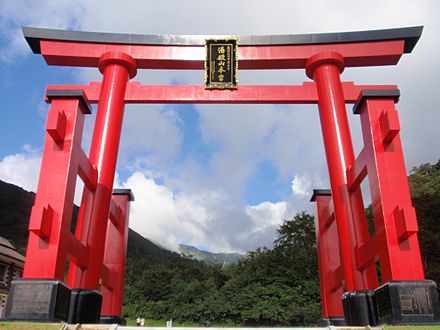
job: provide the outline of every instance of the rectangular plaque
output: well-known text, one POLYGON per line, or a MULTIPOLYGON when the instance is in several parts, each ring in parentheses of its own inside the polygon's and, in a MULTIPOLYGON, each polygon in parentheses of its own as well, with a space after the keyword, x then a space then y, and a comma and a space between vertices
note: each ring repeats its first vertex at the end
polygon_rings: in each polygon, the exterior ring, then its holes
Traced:
POLYGON ((425 287, 399 287, 400 305, 401 315, 430 315, 433 313, 429 290, 428 292, 425 287))
POLYGON ((435 282, 428 280, 422 280, 418 281, 391 281, 384 284, 375 290, 375 299, 378 312, 379 324, 425 324, 438 323, 440 320, 440 304, 437 289, 435 282))
POLYGON ((12 281, 10 294, 8 300, 6 311, 6 318, 13 320, 37 320, 48 321, 67 320, 70 298, 70 289, 63 283, 57 280, 44 280, 22 279, 16 281, 12 281))
POLYGON ((205 71, 205 86, 209 89, 233 89, 237 88, 238 82, 237 78, 238 68, 238 61, 237 38, 225 38, 221 39, 206 39, 205 46, 206 50, 205 71))

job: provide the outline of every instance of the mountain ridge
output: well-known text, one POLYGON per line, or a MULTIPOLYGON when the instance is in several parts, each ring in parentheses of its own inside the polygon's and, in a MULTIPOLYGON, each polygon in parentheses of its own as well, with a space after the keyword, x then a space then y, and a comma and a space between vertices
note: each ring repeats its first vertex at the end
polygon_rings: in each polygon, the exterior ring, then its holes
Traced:
POLYGON ((220 264, 224 266, 232 264, 237 262, 246 256, 238 253, 216 253, 204 250, 199 249, 193 246, 183 244, 179 244, 179 252, 182 256, 204 262, 208 264, 220 264))

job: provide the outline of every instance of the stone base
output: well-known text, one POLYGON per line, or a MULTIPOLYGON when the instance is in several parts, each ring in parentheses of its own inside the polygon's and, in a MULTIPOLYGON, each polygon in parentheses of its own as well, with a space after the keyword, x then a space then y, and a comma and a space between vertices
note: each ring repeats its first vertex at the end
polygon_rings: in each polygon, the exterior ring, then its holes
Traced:
POLYGON ((12 281, 5 314, 6 318, 10 320, 18 320, 41 321, 52 322, 67 321, 68 316, 71 291, 65 284, 58 280, 46 280, 23 279, 12 281))
POLYGON ((102 302, 102 294, 98 291, 93 290, 77 289, 72 289, 69 311, 68 320, 67 320, 69 324, 74 324, 78 323, 83 324, 95 324, 99 323, 100 319, 101 306, 102 302))
POLYGON ((337 327, 346 326, 345 318, 342 316, 338 317, 323 317, 319 320, 318 325, 321 327, 326 327, 333 326, 337 327))
POLYGON ((377 307, 379 324, 408 324, 412 325, 421 324, 435 324, 440 322, 440 308, 439 295, 436 283, 428 279, 423 281, 392 281, 384 284, 375 290, 375 298, 377 307))
POLYGON ((376 305, 374 299, 375 291, 369 290, 360 290, 358 291, 349 291, 344 293, 342 297, 342 301, 344 310, 344 314, 345 320, 347 325, 352 326, 366 326, 368 325, 373 326, 377 324, 377 316, 376 305))
POLYGON ((126 322, 125 318, 118 316, 102 316, 101 315, 99 324, 117 324, 123 326, 127 325, 126 324, 126 322))

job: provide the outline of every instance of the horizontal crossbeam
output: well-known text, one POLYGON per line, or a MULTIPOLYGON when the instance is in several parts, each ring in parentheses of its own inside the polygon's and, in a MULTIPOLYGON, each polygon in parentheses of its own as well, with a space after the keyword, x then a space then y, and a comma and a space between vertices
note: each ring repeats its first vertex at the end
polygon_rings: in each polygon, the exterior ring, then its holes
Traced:
MULTIPOLYGON (((210 104, 318 104, 318 96, 315 83, 311 82, 306 82, 301 85, 243 85, 234 90, 211 90, 205 89, 203 85, 143 85, 136 81, 127 83, 125 98, 125 102, 135 104, 210 104)), ((355 103, 361 91, 365 89, 397 89, 397 85, 356 85, 352 82, 343 82, 343 87, 346 103, 355 103)), ((87 85, 51 85, 47 86, 47 90, 67 89, 80 90, 84 90, 90 103, 97 103, 99 99, 101 84, 97 82, 92 82, 87 85)))
MULTIPOLYGON (((305 68, 307 59, 318 53, 337 52, 341 54, 347 67, 382 65, 396 65, 403 53, 410 53, 421 35, 423 26, 394 29, 316 34, 260 36, 238 36, 238 51, 239 69, 286 69, 305 68)), ((136 35, 57 30, 25 27, 22 32, 34 52, 42 54, 49 65, 59 65, 97 67, 100 56, 107 52, 116 52, 128 54, 135 60, 138 69, 204 69, 205 56, 205 39, 220 36, 144 35, 136 35)))

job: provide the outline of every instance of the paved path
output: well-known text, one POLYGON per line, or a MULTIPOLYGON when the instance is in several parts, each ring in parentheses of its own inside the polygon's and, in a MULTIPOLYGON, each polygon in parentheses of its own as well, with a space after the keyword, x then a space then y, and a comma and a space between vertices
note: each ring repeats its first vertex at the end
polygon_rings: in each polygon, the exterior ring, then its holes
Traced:
POLYGON ((322 327, 282 328, 222 328, 184 327, 175 327, 171 328, 163 327, 140 327, 132 326, 108 325, 81 325, 66 325, 63 330, 312 330, 361 330, 383 330, 383 327, 336 327, 334 326, 322 327))

